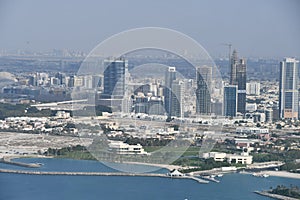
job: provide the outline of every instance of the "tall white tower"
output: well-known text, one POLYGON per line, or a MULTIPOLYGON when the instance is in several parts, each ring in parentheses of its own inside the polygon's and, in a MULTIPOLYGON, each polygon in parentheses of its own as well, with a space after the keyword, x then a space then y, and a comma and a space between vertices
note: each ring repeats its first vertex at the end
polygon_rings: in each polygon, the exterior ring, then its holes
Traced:
POLYGON ((298 117, 298 75, 298 69, 299 61, 293 58, 284 58, 284 59, 280 64, 280 71, 279 102, 279 106, 280 118, 289 119, 297 119, 298 117))

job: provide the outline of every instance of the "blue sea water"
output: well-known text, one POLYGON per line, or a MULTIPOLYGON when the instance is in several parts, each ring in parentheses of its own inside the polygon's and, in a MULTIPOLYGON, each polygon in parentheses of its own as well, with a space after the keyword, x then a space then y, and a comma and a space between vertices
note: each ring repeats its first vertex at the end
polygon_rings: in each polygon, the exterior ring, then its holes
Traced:
MULTIPOLYGON (((153 177, 129 177, 107 176, 60 176, 38 175, 29 175, 0 173, 0 200, 42 200, 65 199, 79 200, 84 199, 92 200, 113 199, 145 199, 147 200, 162 199, 182 200, 186 199, 190 200, 194 199, 213 200, 221 199, 230 200, 252 200, 269 199, 269 198, 260 196, 254 193, 255 190, 265 190, 278 185, 285 185, 289 186, 291 184, 300 186, 300 180, 276 177, 262 178, 237 173, 224 175, 219 183, 200 184, 192 180, 184 179, 173 179, 153 177)), ((28 162, 37 162, 45 164, 39 169, 33 169, 20 167, 4 164, 0 164, 0 168, 30 170, 55 171, 102 171, 109 172, 116 171, 96 161, 82 161, 66 159, 17 159, 17 161, 28 162)), ((156 173, 166 173, 166 170, 161 170, 156 173)))

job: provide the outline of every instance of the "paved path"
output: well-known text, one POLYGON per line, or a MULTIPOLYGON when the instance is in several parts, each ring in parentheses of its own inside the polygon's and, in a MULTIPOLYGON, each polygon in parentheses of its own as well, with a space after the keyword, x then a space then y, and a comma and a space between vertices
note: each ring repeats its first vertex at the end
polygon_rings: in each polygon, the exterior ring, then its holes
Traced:
POLYGON ((32 171, 20 170, 0 169, 0 173, 11 173, 18 174, 37 175, 59 175, 78 176, 131 176, 150 177, 154 177, 171 178, 186 179, 190 179, 198 182, 199 183, 209 183, 208 181, 192 176, 168 176, 167 174, 149 173, 145 173, 141 174, 137 173, 133 173, 115 172, 63 172, 43 171, 32 171))

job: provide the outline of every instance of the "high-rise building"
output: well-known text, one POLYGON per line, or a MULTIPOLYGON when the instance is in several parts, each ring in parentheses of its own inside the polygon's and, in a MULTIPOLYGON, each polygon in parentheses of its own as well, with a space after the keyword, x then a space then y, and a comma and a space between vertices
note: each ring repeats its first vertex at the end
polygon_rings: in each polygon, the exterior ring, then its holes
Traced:
POLYGON ((229 116, 232 117, 236 116, 237 110, 237 105, 238 95, 237 93, 238 89, 236 85, 229 85, 224 87, 224 92, 223 107, 224 111, 223 112, 225 116, 229 116))
POLYGON ((84 77, 82 76, 74 76, 74 87, 82 87, 84 84, 84 77))
POLYGON ((58 85, 65 85, 66 83, 66 75, 63 73, 58 72, 58 73, 55 74, 55 78, 57 78, 59 82, 58 81, 58 85))
POLYGON ((273 117, 273 110, 271 109, 267 109, 263 112, 265 113, 265 118, 266 116, 265 122, 272 123, 273 117))
POLYGON ((149 97, 148 106, 149 104, 148 114, 153 115, 163 115, 164 113, 163 102, 161 97, 151 97, 150 99, 149 97))
POLYGON ((183 100, 184 98, 184 83, 183 81, 175 80, 177 81, 173 81, 172 86, 172 97, 171 114, 172 116, 176 116, 182 118, 183 118, 184 114, 184 108, 183 110, 184 104, 183 100))
POLYGON ((84 83, 83 84, 85 88, 89 89, 93 89, 93 79, 91 75, 87 75, 83 77, 84 83))
POLYGON ((236 70, 238 62, 238 59, 237 52, 238 51, 234 50, 231 58, 231 62, 230 77, 230 84, 232 85, 236 85, 236 70))
POLYGON ((161 97, 152 97, 138 96, 135 98, 134 107, 134 112, 137 113, 144 113, 152 115, 163 115, 164 113, 163 105, 163 101, 161 97))
POLYGON ((35 73, 34 75, 31 75, 29 79, 29 85, 36 86, 38 85, 37 77, 35 73))
POLYGON ((172 112, 172 101, 173 97, 171 96, 175 95, 172 93, 172 85, 174 80, 176 80, 176 68, 174 67, 168 67, 165 73, 165 80, 164 97, 164 104, 165 110, 169 118, 170 117, 175 115, 172 112))
POLYGON ((298 117, 298 69, 299 61, 293 58, 284 58, 284 59, 280 64, 280 75, 279 96, 279 108, 280 118, 289 119, 297 119, 298 117))
POLYGON ((137 113, 147 113, 148 111, 148 98, 143 96, 139 97, 138 95, 135 99, 134 106, 134 112, 137 113))
POLYGON ((238 102, 237 111, 241 113, 245 114, 246 110, 246 79, 247 81, 246 73, 247 69, 246 68, 246 63, 244 59, 239 59, 236 50, 234 50, 232 55, 231 62, 230 82, 230 85, 237 85, 238 87, 238 102))
POLYGON ((211 93, 210 95, 211 89, 212 69, 212 68, 207 66, 197 67, 197 76, 196 74, 197 80, 196 99, 196 113, 199 114, 207 115, 211 114, 211 93))
POLYGON ((128 61, 124 59, 114 59, 112 60, 105 60, 104 63, 105 68, 106 66, 104 73, 104 87, 103 96, 109 98, 113 98, 111 97, 118 98, 123 98, 126 88, 125 74, 127 70, 128 66, 128 61))
POLYGON ((236 80, 238 87, 238 104, 237 111, 243 114, 247 113, 246 112, 246 64, 244 59, 240 59, 240 60, 237 66, 236 71, 236 80))
POLYGON ((68 80, 67 83, 68 87, 74 87, 74 85, 75 75, 71 75, 68 80))
POLYGON ((274 105, 272 108, 273 113, 272 118, 273 123, 274 121, 278 121, 280 119, 280 115, 278 106, 274 105))
POLYGON ((92 88, 96 89, 102 87, 103 87, 103 82, 102 84, 103 80, 103 75, 92 75, 92 88))

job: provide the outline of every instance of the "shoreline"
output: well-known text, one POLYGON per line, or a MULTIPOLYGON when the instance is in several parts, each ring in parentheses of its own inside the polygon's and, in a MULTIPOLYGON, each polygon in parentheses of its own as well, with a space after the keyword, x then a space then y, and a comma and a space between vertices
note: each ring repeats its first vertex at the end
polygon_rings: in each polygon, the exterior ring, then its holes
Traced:
POLYGON ((295 198, 286 196, 275 194, 270 193, 266 191, 254 191, 254 193, 255 193, 262 196, 268 197, 273 199, 286 200, 298 200, 295 198))
POLYGON ((262 171, 262 172, 271 176, 280 177, 287 178, 300 179, 300 173, 293 173, 286 171, 262 171))
MULTIPOLYGON (((116 162, 112 164, 121 164, 138 165, 142 165, 147 166, 160 168, 161 169, 165 169, 170 171, 174 169, 178 169, 176 170, 183 169, 194 168, 193 166, 185 167, 177 165, 166 164, 152 163, 134 162, 116 162)), ((10 161, 14 159, 25 158, 52 158, 63 159, 80 160, 84 160, 86 159, 77 159, 65 157, 43 156, 45 155, 9 155, 1 157, 0 158, 0 159, 4 159, 10 161)), ((92 161, 96 161, 104 164, 107 162, 102 162, 96 159, 95 160, 91 160, 92 161)), ((86 160, 88 161, 90 161, 90 160, 86 160)))
MULTIPOLYGON (((121 163, 113 163, 116 164, 125 164, 140 165, 156 167, 163 169, 171 170, 176 169, 180 169, 193 168, 193 166, 184 167, 176 165, 170 165, 153 163, 149 163, 131 162, 125 162, 121 163)), ((271 176, 277 177, 288 178, 296 179, 300 179, 300 173, 293 173, 286 171, 277 171, 263 170, 258 173, 265 174, 267 174, 271 176)), ((13 156, 6 156, 10 158, 8 159, 27 158, 42 158, 40 159, 47 158, 56 158, 52 156, 47 157, 49 156, 30 155, 22 156, 15 156, 11 155, 13 156)), ((57 158, 60 159, 73 159, 71 158, 57 158)), ((202 171, 194 171, 197 173, 201 173, 202 171)), ((253 174, 250 172, 246 172, 246 174, 253 174)), ((235 173, 236 171, 232 172, 228 172, 231 173, 235 173)), ((207 170, 203 170, 205 173, 207 170)), ((74 159, 72 160, 76 160, 78 159, 74 159)), ((101 163, 103 162, 99 161, 97 162, 101 162, 101 163)))

